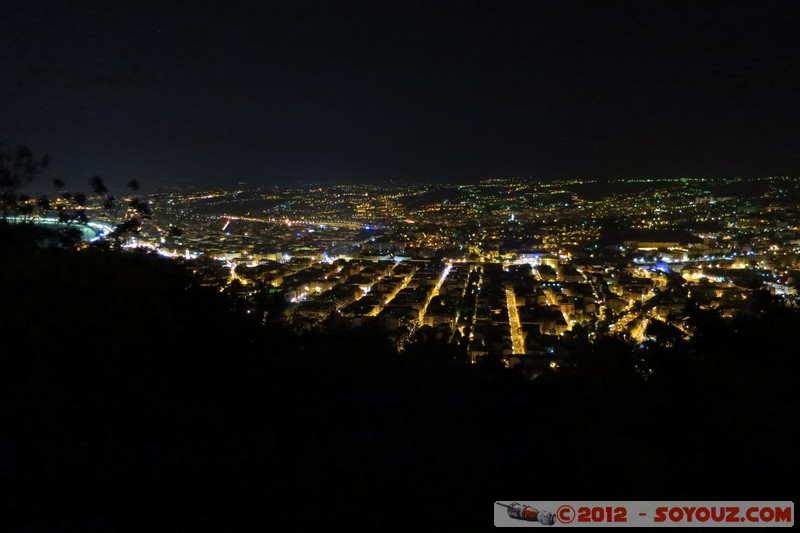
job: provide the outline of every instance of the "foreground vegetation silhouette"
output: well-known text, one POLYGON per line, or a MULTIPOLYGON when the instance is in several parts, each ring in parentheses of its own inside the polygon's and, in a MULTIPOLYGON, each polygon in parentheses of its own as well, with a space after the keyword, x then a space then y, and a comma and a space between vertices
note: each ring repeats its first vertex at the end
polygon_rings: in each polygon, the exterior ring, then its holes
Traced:
POLYGON ((200 286, 180 264, 148 254, 100 249, 24 246, 26 226, 0 223, 0 412, 3 434, 0 473, 8 490, 0 505, 4 522, 22 530, 119 529, 142 523, 179 527, 202 525, 233 528, 251 525, 321 526, 342 523, 385 526, 490 524, 494 500, 502 496, 535 500, 786 499, 797 470, 796 396, 798 312, 760 294, 740 319, 728 322, 701 308, 693 311, 694 338, 679 345, 652 344, 646 353, 656 372, 645 382, 633 370, 642 352, 613 337, 576 349, 577 368, 532 382, 494 364, 466 365, 423 343, 397 355, 380 331, 361 329, 299 335, 262 325, 240 313, 226 295, 200 286))

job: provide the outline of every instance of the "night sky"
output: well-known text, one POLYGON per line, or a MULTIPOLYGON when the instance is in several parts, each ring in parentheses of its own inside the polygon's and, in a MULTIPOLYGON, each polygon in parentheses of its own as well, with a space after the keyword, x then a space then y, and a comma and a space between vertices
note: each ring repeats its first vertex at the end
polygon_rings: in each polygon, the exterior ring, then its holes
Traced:
POLYGON ((137 178, 148 190, 163 185, 293 184, 300 182, 346 183, 394 180, 464 182, 488 177, 529 176, 544 178, 579 177, 798 175, 800 166, 800 1, 547 2, 457 1, 218 2, 217 8, 202 2, 18 1, 4 2, 0 8, 0 142, 49 152, 54 159, 45 181, 59 177, 70 183, 83 183, 95 173, 114 186, 137 178))

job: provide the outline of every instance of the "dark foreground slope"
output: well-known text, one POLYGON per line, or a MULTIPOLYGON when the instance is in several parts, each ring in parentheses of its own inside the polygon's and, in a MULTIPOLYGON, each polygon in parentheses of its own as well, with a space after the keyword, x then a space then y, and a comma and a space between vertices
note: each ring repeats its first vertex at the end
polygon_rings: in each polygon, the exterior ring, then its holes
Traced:
POLYGON ((233 312, 221 295, 198 287, 186 273, 166 260, 133 254, 36 250, 0 254, 0 477, 8 490, 0 502, 3 523, 22 531, 140 529, 142 524, 182 527, 358 523, 374 526, 429 524, 451 525, 490 524, 494 499, 787 499, 796 476, 796 363, 790 358, 761 362, 758 353, 734 361, 722 372, 699 360, 660 383, 642 384, 589 374, 545 383, 526 383, 509 373, 439 360, 434 353, 396 356, 378 333, 364 330, 300 337, 264 329, 233 312))

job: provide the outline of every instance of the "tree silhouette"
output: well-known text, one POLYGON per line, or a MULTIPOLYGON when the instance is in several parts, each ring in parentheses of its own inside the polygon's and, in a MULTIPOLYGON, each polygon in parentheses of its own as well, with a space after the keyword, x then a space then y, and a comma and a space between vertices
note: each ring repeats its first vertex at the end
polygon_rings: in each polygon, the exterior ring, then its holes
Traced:
POLYGON ((682 331, 676 327, 657 319, 650 319, 645 332, 645 336, 653 338, 655 343, 661 346, 668 347, 676 347, 683 341, 684 335, 682 331))
POLYGON ((103 181, 99 176, 95 175, 90 180, 91 187, 95 194, 100 196, 108 193, 108 189, 103 181))
POLYGON ((37 157, 27 146, 21 146, 12 151, 5 149, 0 144, 0 208, 3 216, 18 212, 21 206, 26 200, 21 199, 19 193, 20 189, 31 181, 37 175, 47 168, 50 162, 50 158, 47 154, 37 157))
MULTIPOLYGON (((13 151, 5 149, 0 145, 0 214, 5 220, 10 215, 33 216, 55 216, 58 222, 66 226, 65 236, 46 240, 63 245, 67 243, 76 244, 75 235, 71 228, 73 224, 86 225, 91 221, 86 209, 90 199, 84 193, 65 190, 66 184, 64 180, 56 178, 52 182, 54 187, 58 192, 59 199, 52 203, 45 194, 33 199, 20 191, 49 165, 50 159, 48 155, 36 156, 29 148, 22 146, 13 151)), ((99 200, 106 215, 114 227, 109 243, 104 244, 116 247, 123 245, 129 237, 137 233, 141 228, 142 221, 151 218, 152 210, 147 202, 138 198, 130 198, 122 206, 110 192, 103 179, 96 175, 90 178, 89 184, 94 194, 99 200), (129 209, 135 215, 127 217, 129 209)), ((36 235, 39 242, 45 242, 41 236, 45 232, 60 231, 56 229, 41 228, 36 231, 27 231, 27 235, 36 235)), ((134 192, 139 191, 139 182, 131 179, 126 186, 134 192)))

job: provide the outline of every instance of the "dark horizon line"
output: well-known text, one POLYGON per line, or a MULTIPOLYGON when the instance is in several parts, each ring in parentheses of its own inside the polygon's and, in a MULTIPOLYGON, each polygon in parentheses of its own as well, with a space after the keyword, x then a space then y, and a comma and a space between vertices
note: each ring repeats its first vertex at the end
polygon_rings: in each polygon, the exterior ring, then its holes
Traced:
MULTIPOLYGON (((406 178, 391 178, 381 182, 358 180, 344 182, 298 181, 291 183, 260 183, 256 181, 246 180, 226 184, 210 183, 185 183, 175 182, 167 184, 151 184, 146 178, 138 180, 141 187, 139 194, 149 194, 177 190, 218 190, 231 191, 243 187, 247 190, 266 189, 284 189, 316 187, 363 186, 383 187, 408 185, 413 186, 427 185, 446 186, 460 186, 485 185, 492 181, 519 180, 543 183, 552 183, 576 180, 586 183, 605 184, 650 180, 654 182, 686 180, 699 181, 772 180, 784 179, 793 180, 800 180, 800 174, 784 174, 782 175, 686 175, 682 176, 652 175, 644 175, 609 178, 585 176, 559 177, 513 176, 500 176, 455 180, 430 181, 406 178)), ((34 180, 23 187, 23 192, 34 194, 53 194, 52 178, 37 176, 34 180)), ((102 177, 111 191, 120 194, 125 188, 124 184, 116 182, 114 178, 110 179, 102 177)), ((66 189, 72 191, 80 191, 82 186, 70 187, 71 183, 78 183, 88 189, 89 176, 84 180, 65 180, 66 189)))
POLYGON ((260 184, 254 181, 246 180, 227 185, 203 184, 181 184, 159 185, 159 189, 174 188, 206 188, 233 189, 239 186, 254 188, 330 187, 343 186, 378 186, 401 185, 478 185, 493 181, 518 180, 537 181, 547 183, 576 180, 592 183, 614 183, 630 181, 660 181, 693 180, 701 181, 710 180, 749 180, 800 179, 800 174, 785 174, 781 175, 723 175, 649 176, 645 175, 610 178, 583 176, 563 177, 501 176, 482 178, 465 179, 461 181, 450 180, 434 181, 395 178, 380 182, 364 180, 355 180, 346 182, 298 181, 293 184, 279 183, 268 183, 260 184))

